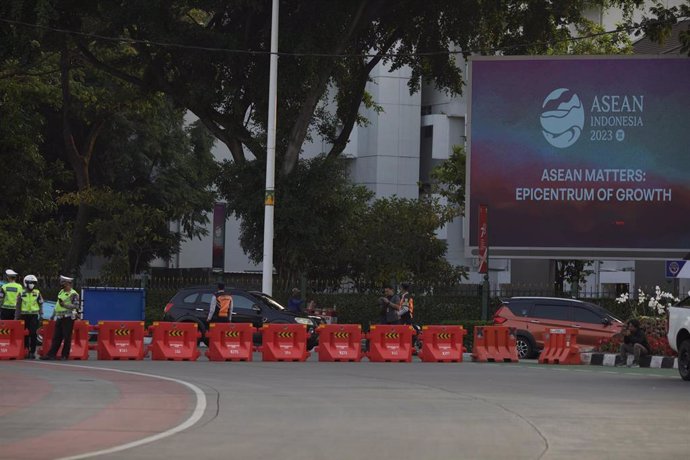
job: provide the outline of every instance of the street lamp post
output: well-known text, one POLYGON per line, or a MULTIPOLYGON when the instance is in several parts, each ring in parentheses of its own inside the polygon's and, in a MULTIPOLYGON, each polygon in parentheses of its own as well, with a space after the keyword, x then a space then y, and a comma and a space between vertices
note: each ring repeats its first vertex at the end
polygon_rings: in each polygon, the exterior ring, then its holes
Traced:
POLYGON ((275 155, 276 133, 277 91, 278 49, 278 22, 279 13, 278 0, 273 0, 272 5, 271 40, 271 46, 269 78, 269 101, 267 131, 267 154, 265 200, 264 240, 263 261, 262 292, 272 296, 273 248, 275 191, 275 155))

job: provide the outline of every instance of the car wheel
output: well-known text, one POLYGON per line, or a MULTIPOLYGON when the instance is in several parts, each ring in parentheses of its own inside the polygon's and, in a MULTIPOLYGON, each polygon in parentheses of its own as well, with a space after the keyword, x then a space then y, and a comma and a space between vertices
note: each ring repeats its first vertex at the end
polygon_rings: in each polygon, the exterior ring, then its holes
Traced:
POLYGON ((519 334, 516 338, 516 343, 518 355, 518 359, 527 359, 533 356, 534 351, 534 347, 531 341, 528 337, 519 334))
POLYGON ((690 338, 682 342, 678 350, 678 367, 681 378, 686 381, 690 381, 690 338))

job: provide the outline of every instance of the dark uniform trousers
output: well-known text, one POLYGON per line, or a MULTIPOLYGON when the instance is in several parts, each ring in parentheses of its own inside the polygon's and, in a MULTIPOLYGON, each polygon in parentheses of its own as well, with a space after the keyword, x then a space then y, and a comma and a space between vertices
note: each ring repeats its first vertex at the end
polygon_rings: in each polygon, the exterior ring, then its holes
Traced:
POLYGON ((70 317, 63 317, 56 320, 54 335, 52 341, 51 347, 47 356, 55 358, 56 356, 61 344, 63 345, 61 356, 66 359, 69 358, 74 320, 70 317))
POLYGON ((25 338, 25 348, 29 349, 29 354, 34 354, 36 350, 38 340, 37 339, 37 332, 39 325, 39 315, 35 314, 22 314, 19 319, 24 321, 25 328, 28 330, 29 334, 25 338))
POLYGON ((0 308, 0 320, 14 320, 15 310, 14 308, 6 308, 2 307, 4 308, 0 308))

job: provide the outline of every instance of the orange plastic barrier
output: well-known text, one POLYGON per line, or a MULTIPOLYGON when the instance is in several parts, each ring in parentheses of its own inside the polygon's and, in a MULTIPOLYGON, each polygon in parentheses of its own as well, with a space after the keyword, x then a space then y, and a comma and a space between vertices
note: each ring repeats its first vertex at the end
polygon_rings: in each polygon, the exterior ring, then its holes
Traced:
POLYGON ((311 355, 307 350, 307 330, 306 325, 296 324, 264 324, 261 329, 262 335, 262 346, 258 348, 262 353, 262 361, 305 361, 311 355))
POLYGON ((369 340, 369 350, 367 354, 368 359, 373 362, 411 362, 412 356, 412 337, 414 333, 414 329, 409 325, 376 325, 370 327, 370 332, 366 335, 369 340))
POLYGON ((423 326, 421 334, 422 347, 418 355, 421 360, 425 362, 462 362, 463 358, 463 338, 468 332, 461 326, 428 325, 430 326, 423 326))
POLYGON ((319 361, 328 362, 336 362, 343 361, 358 362, 364 357, 361 347, 362 337, 361 326, 358 324, 331 324, 327 325, 320 325, 317 330, 319 337, 319 344, 317 348, 319 361))
POLYGON ((144 322, 134 321, 100 321, 96 327, 98 331, 98 339, 96 348, 97 352, 97 359, 102 360, 142 360, 146 353, 144 342, 145 331, 144 322))
MULTIPOLYGON (((88 360, 89 356, 89 336, 90 326, 88 321, 84 320, 75 320, 73 328, 69 359, 72 360, 88 360)), ((55 320, 48 321, 44 320, 37 333, 42 336, 42 344, 38 351, 39 356, 43 356, 47 355, 51 347, 55 329, 55 320)), ((61 356, 62 346, 57 350, 57 356, 61 356)))
POLYGON ((211 361, 252 361, 253 353, 253 335, 256 330, 251 323, 211 323, 206 335, 209 340, 208 345, 209 348, 204 355, 211 361))
POLYGON ((24 359, 26 352, 24 345, 24 339, 28 332, 24 327, 24 321, 20 320, 0 320, 0 360, 9 360, 24 359))
POLYGON ((561 328, 557 329, 550 329, 549 333, 545 335, 544 348, 541 353, 538 360, 539 364, 582 364, 580 353, 577 343, 578 330, 573 328, 561 328))
POLYGON ((200 355, 197 346, 197 341, 201 336, 196 323, 174 322, 154 322, 152 326, 149 328, 152 333, 152 341, 150 347, 152 360, 196 361, 200 355))
POLYGON ((515 329, 502 326, 479 326, 474 328, 474 339, 472 355, 473 361, 482 362, 518 362, 515 329))

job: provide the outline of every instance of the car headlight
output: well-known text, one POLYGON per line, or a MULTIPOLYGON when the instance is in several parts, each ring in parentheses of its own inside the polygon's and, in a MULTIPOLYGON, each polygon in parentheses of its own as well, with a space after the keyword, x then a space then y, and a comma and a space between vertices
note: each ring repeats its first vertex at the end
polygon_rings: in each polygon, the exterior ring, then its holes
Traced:
POLYGON ((314 325, 313 321, 311 319, 307 318, 300 317, 296 317, 295 319, 296 323, 301 324, 312 326, 314 325))

